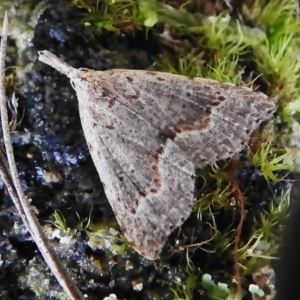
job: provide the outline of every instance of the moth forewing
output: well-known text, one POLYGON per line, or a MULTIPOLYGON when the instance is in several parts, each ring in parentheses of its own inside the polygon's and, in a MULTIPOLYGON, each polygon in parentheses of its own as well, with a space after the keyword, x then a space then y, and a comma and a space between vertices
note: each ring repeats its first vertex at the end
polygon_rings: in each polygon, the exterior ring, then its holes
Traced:
POLYGON ((46 50, 40 53, 40 60, 50 65, 68 76, 77 94, 82 125, 90 152, 104 187, 106 194, 122 230, 137 252, 150 259, 158 258, 165 241, 172 230, 181 225, 191 212, 194 195, 194 184, 195 168, 214 163, 218 160, 230 157, 241 150, 248 143, 251 133, 264 121, 270 118, 276 109, 275 101, 263 94, 250 89, 207 79, 194 78, 158 72, 130 70, 119 70, 97 71, 85 69, 74 69, 46 50))
MULTIPOLYGON (((125 123, 124 122, 119 124, 114 116, 103 109, 102 99, 88 99, 84 105, 80 95, 78 95, 81 120, 89 149, 103 185, 107 196, 122 230, 128 239, 139 253, 150 259, 157 259, 165 240, 172 230, 182 224, 182 218, 186 219, 190 213, 190 209, 193 200, 194 178, 195 169, 193 164, 188 160, 183 152, 179 150, 169 153, 169 146, 159 155, 154 151, 160 147, 158 142, 148 143, 148 148, 139 146, 132 140, 143 140, 143 132, 137 130, 132 134, 128 128, 128 139, 122 140, 123 133, 112 133, 125 123), (96 121, 92 114, 97 110, 101 117, 96 121), (176 191, 171 188, 175 183, 177 187, 176 191), (161 206, 156 206, 159 201, 161 206), (138 164, 143 157, 142 163, 138 164), (140 132, 140 137, 136 135, 140 132), (128 143, 129 139, 133 143, 128 143), (110 126, 106 124, 115 124, 110 126), (180 165, 176 166, 179 161, 180 165), (145 166, 145 170, 141 167, 145 166)), ((171 140, 168 144, 174 143, 171 140)))

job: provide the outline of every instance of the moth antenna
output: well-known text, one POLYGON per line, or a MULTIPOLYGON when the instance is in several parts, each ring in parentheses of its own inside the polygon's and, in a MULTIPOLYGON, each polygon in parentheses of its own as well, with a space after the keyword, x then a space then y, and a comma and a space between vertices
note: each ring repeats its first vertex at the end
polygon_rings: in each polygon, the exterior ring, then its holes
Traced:
POLYGON ((39 60, 44 63, 52 67, 61 73, 66 75, 67 77, 72 78, 76 77, 76 76, 78 73, 77 69, 76 69, 72 67, 68 64, 50 52, 46 50, 42 50, 44 51, 38 51, 39 56, 39 60))

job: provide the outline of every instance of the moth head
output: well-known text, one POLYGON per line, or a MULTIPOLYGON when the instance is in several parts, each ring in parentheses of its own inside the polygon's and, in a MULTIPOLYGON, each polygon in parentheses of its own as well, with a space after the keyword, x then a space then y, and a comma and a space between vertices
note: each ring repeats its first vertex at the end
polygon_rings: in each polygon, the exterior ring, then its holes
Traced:
POLYGON ((96 98, 104 98, 111 99, 115 93, 115 89, 112 83, 107 76, 103 71, 97 71, 81 68, 80 68, 75 76, 70 78, 71 85, 75 89, 77 93, 88 93, 89 97, 96 98))
POLYGON ((90 79, 91 76, 90 73, 91 70, 90 70, 82 68, 75 70, 78 72, 71 75, 73 75, 74 76, 69 76, 70 78, 70 82, 73 88, 78 92, 82 92, 87 91, 93 89, 92 81, 90 79))

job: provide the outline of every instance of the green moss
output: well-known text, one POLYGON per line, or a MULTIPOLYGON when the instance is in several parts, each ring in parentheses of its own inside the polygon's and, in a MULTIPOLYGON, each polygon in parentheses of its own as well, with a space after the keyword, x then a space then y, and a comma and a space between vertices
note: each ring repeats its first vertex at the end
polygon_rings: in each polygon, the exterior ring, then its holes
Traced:
POLYGON ((277 206, 274 202, 270 202, 269 209, 263 211, 256 219, 253 227, 253 231, 247 241, 242 241, 238 252, 239 254, 239 261, 245 275, 251 275, 259 268, 269 264, 271 260, 277 259, 276 254, 278 247, 278 241, 277 234, 281 224, 288 214, 289 202, 289 190, 282 195, 281 200, 277 206))
POLYGON ((276 149, 276 147, 272 147, 272 141, 267 141, 262 143, 260 148, 254 153, 250 151, 250 158, 253 165, 261 170, 261 173, 267 181, 271 180, 275 182, 278 182, 284 179, 279 177, 275 174, 280 174, 281 171, 293 171, 293 166, 291 154, 285 150, 276 149))
POLYGON ((97 223, 90 223, 89 243, 92 249, 104 248, 114 254, 118 253, 117 254, 123 257, 127 255, 131 251, 133 251, 131 244, 128 241, 123 234, 113 228, 117 228, 117 224, 113 223, 109 220, 108 220, 97 223))
POLYGON ((7 91, 11 90, 16 91, 17 89, 17 82, 16 71, 17 67, 11 67, 6 69, 5 84, 6 89, 7 91))
POLYGON ((210 192, 206 192, 195 200, 193 207, 194 211, 196 211, 199 218, 200 218, 202 214, 208 214, 210 209, 212 208, 215 210, 219 210, 223 207, 224 207, 228 206, 228 202, 231 194, 232 194, 232 189, 231 191, 230 185, 226 184, 223 180, 218 180, 217 185, 216 183, 216 188, 210 192))
POLYGON ((194 289, 198 286, 200 282, 199 279, 199 275, 195 267, 190 259, 188 255, 188 251, 186 252, 187 264, 185 270, 185 274, 186 276, 184 280, 179 280, 174 282, 175 286, 175 287, 171 289, 174 295, 174 300, 186 300, 193 299, 193 295, 194 289))
POLYGON ((271 43, 269 39, 265 39, 263 43, 255 46, 253 50, 254 60, 256 62, 258 71, 263 74, 263 78, 268 86, 269 95, 279 98, 279 106, 284 107, 287 103, 292 101, 296 97, 300 97, 299 82, 299 73, 300 63, 298 59, 296 59, 299 43, 294 34, 287 32, 287 33, 279 36, 271 43))
POLYGON ((125 256, 126 253, 131 250, 131 251, 133 250, 131 244, 126 238, 123 234, 119 233, 115 237, 112 246, 112 248, 118 255, 125 256))
POLYGON ((89 237, 90 237, 92 233, 93 235, 93 231, 91 227, 91 217, 92 209, 91 209, 88 217, 83 219, 81 219, 80 215, 76 212, 75 212, 79 221, 79 222, 77 226, 77 230, 78 230, 84 233, 89 237))
POLYGON ((104 30, 113 32, 128 31, 132 32, 143 27, 153 27, 158 21, 156 12, 157 6, 154 1, 141 0, 137 1, 132 0, 124 1, 112 1, 107 0, 103 1, 72 1, 72 5, 87 9, 89 11, 84 14, 81 23, 95 33, 99 33, 104 30))
POLYGON ((68 229, 67 223, 65 218, 60 210, 55 210, 53 214, 52 215, 54 219, 54 221, 48 221, 48 223, 52 224, 54 227, 60 230, 65 231, 68 229))
POLYGON ((298 21, 295 14, 296 10, 295 1, 287 0, 274 0, 270 1, 264 0, 255 0, 252 5, 249 9, 250 16, 254 23, 258 26, 263 26, 267 36, 270 41, 275 42, 278 37, 284 35, 288 33, 295 34, 299 32, 299 28, 298 21))

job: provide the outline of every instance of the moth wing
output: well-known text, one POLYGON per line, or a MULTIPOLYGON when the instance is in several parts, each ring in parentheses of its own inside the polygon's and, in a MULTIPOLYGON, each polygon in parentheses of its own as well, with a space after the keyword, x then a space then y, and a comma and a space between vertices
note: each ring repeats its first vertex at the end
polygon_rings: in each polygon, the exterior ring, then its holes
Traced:
POLYGON ((72 84, 77 93, 83 127, 90 151, 104 187, 107 196, 122 230, 138 252, 151 259, 157 258, 165 240, 172 230, 180 225, 189 216, 193 199, 195 167, 210 164, 239 152, 248 141, 251 132, 258 127, 259 123, 271 116, 275 109, 275 103, 262 93, 256 93, 249 89, 205 79, 193 79, 182 76, 155 72, 124 70, 94 71, 84 70, 79 72, 78 78, 72 78, 72 84))
POLYGON ((275 100, 260 92, 256 92, 249 88, 236 86, 229 83, 223 83, 208 79, 198 78, 190 78, 183 76, 157 72, 126 70, 106 70, 111 85, 114 89, 117 101, 136 114, 141 116, 159 130, 161 135, 171 139, 181 148, 197 167, 214 163, 218 160, 225 159, 240 151, 246 146, 253 131, 258 128, 260 123, 270 118, 276 109, 275 100))
POLYGON ((157 140, 147 136, 148 131, 156 132, 156 129, 149 126, 143 130, 128 127, 128 124, 114 116, 109 109, 105 108, 99 99, 89 99, 89 103, 94 102, 94 105, 80 105, 80 112, 82 124, 90 152, 104 187, 105 192, 114 212, 121 229, 136 251, 150 259, 157 259, 166 239, 173 230, 182 224, 183 220, 187 219, 192 209, 192 204, 194 197, 194 179, 195 169, 193 164, 177 146, 171 142, 158 153, 157 149, 161 148, 157 140))

